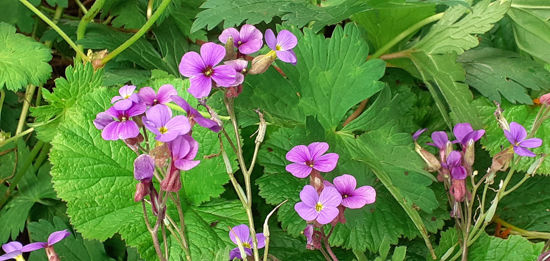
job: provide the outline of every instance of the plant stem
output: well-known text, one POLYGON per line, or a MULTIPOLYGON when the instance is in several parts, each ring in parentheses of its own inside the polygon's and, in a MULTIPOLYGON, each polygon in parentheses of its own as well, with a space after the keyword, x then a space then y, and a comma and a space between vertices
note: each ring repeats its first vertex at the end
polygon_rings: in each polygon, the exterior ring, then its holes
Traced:
POLYGON ((522 178, 522 179, 511 188, 510 189, 503 192, 502 197, 503 197, 514 191, 522 185, 525 181, 531 177, 531 175, 527 174, 522 178))
POLYGON ((2 87, 2 89, 0 89, 0 122, 2 118, 1 116, 2 110, 6 95, 5 91, 2 87))
POLYGON ((181 200, 179 195, 180 194, 176 192, 176 198, 175 200, 173 196, 174 195, 170 194, 169 195, 174 202, 176 206, 178 213, 180 221, 180 229, 183 247, 184 253, 185 251, 186 259, 189 261, 191 260, 191 255, 188 243, 185 234, 185 225, 183 212, 181 206, 181 200))
POLYGON ((88 11, 85 6, 84 6, 80 0, 75 0, 76 3, 83 13, 86 14, 88 13, 88 11))
POLYGON ((158 227, 160 220, 158 217, 154 228, 152 228, 148 218, 146 206, 144 201, 142 201, 142 207, 144 215, 144 220, 153 240, 153 244, 158 257, 162 261, 166 261, 164 257, 163 256, 158 239, 158 227))
MULTIPOLYGON (((89 10, 87 11, 80 21, 78 25, 76 35, 77 33, 77 40, 81 40, 85 35, 87 25, 89 24, 98 13, 104 4, 106 0, 96 0, 89 10)), ((83 53, 83 47, 82 45, 78 45, 78 50, 83 53)), ((88 57, 85 58, 88 59, 88 57)), ((84 60, 87 61, 89 60, 84 60)))
POLYGON ((41 166, 42 164, 46 159, 52 146, 50 143, 46 143, 42 148, 39 155, 37 157, 35 161, 34 167, 37 171, 41 166))
POLYGON ((336 261, 338 261, 338 259, 333 252, 328 241, 328 236, 325 235, 324 231, 325 230, 321 227, 320 231, 323 238, 323 242, 327 251, 329 256, 330 256, 331 260, 336 261))
POLYGON ((15 141, 23 136, 24 136, 34 131, 34 128, 30 128, 14 136, 7 139, 1 143, 0 142, 0 147, 2 147, 14 141, 15 141))
POLYGON ((31 84, 32 85, 27 86, 23 103, 23 105, 16 131, 16 135, 21 133, 23 130, 24 124, 25 126, 26 119, 30 105, 30 102, 33 96, 36 89, 36 86, 31 84))
POLYGON ((414 33, 421 28, 426 25, 436 21, 442 18, 444 14, 443 12, 431 16, 424 19, 413 25, 402 32, 375 52, 371 57, 372 58, 377 58, 381 56, 381 55, 385 53, 408 36, 414 33))
POLYGON ((46 23, 62 37, 75 51, 77 55, 77 57, 79 57, 85 61, 89 61, 88 57, 81 51, 78 47, 63 30, 62 30, 51 20, 39 10, 35 7, 27 0, 19 0, 20 2, 28 8, 46 23))
POLYGON ((104 65, 109 61, 125 50, 145 34, 155 22, 161 15, 168 6, 172 0, 163 0, 158 8, 151 17, 135 34, 122 44, 106 56, 105 56, 101 62, 102 65, 104 65))

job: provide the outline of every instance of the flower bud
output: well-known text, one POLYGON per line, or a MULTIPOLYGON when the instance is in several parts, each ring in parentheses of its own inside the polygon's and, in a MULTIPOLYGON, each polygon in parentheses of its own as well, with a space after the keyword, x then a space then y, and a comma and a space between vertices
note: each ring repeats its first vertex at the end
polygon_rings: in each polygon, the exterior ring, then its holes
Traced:
POLYGON ((242 83, 241 85, 230 87, 228 87, 226 93, 225 92, 226 97, 231 98, 235 98, 239 96, 239 95, 242 91, 242 83))
POLYGON ((60 261, 60 259, 58 255, 55 251, 53 246, 47 246, 49 247, 45 247, 45 251, 48 258, 48 261, 60 261))
POLYGON ((170 152, 167 144, 164 143, 159 146, 157 146, 153 149, 152 149, 150 153, 154 160, 156 166, 157 166, 163 170, 166 166, 166 162, 171 156, 170 157, 170 152))
POLYGON ((419 144, 415 143, 415 150, 427 164, 427 169, 429 172, 433 172, 438 171, 441 167, 441 165, 439 161, 434 155, 422 148, 419 144))
POLYGON ((550 105, 550 93, 548 93, 543 95, 539 98, 539 102, 544 105, 550 105))
POLYGON ((225 47, 226 54, 224 60, 232 60, 237 58, 237 55, 235 51, 234 41, 232 37, 230 36, 229 36, 226 42, 225 47))
POLYGON ((139 150, 139 146, 137 145, 144 141, 144 137, 143 136, 140 132, 137 137, 125 139, 124 141, 127 146, 135 152, 138 152, 139 150))
POLYGON ((513 150, 509 149, 507 149, 503 151, 496 154, 493 158, 492 163, 490 169, 491 172, 503 171, 507 169, 512 159, 514 154, 513 150))
POLYGON ((313 169, 310 174, 310 185, 311 185, 315 188, 318 193, 321 193, 324 188, 324 180, 319 171, 313 169))
POLYGON ((463 179, 457 180, 459 179, 452 179, 452 184, 450 190, 451 196, 452 194, 456 202, 462 202, 466 193, 465 182, 465 180, 463 179))
POLYGON ((267 55, 259 55, 253 59, 251 67, 248 73, 251 74, 260 74, 265 72, 271 65, 275 60, 277 55, 273 56, 275 55, 265 54, 267 55))
POLYGON ((504 130, 510 131, 510 129, 509 125, 507 121, 504 117, 502 113, 503 113, 503 111, 499 103, 495 102, 497 108, 494 113, 494 117, 495 116, 500 128, 504 130))
POLYGON ((155 170, 155 166, 153 158, 147 154, 142 154, 135 159, 134 164, 134 176, 136 180, 142 181, 147 180, 151 180, 153 176, 153 174, 155 170))
POLYGON ((170 170, 167 174, 165 178, 161 181, 161 189, 165 191, 176 192, 177 192, 181 189, 182 183, 181 185, 180 174, 180 170, 175 167, 173 161, 170 167, 170 170))
POLYGON ((472 165, 473 166, 475 159, 475 144, 474 140, 470 139, 465 149, 463 158, 465 165, 469 167, 471 169, 472 165))
POLYGON ((151 180, 143 180, 145 181, 140 181, 140 182, 136 184, 136 191, 134 195, 134 201, 137 202, 142 201, 145 196, 149 195, 151 191, 150 189, 152 182, 151 184, 151 180))
POLYGON ((95 70, 97 70, 105 66, 104 65, 102 62, 103 60, 107 55, 108 54, 108 50, 106 48, 105 50, 94 52, 92 50, 88 50, 87 56, 89 57, 91 62, 94 69, 95 70))

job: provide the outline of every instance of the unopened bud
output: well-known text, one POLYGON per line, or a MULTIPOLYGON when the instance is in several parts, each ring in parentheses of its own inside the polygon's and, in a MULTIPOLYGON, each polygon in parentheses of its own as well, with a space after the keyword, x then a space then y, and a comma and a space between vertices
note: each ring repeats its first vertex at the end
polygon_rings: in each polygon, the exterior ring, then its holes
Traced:
POLYGON ((496 154, 493 158, 492 163, 490 169, 491 172, 503 171, 507 169, 512 159, 514 154, 513 150, 509 149, 507 149, 503 151, 496 154))
POLYGON ((317 170, 313 169, 310 174, 310 185, 312 185, 316 190, 319 194, 324 188, 324 180, 320 173, 317 170))
POLYGON ((467 145, 465 150, 463 159, 465 164, 466 165, 471 168, 471 166, 473 166, 475 159, 475 144, 474 140, 470 139, 467 145))
MULTIPOLYGON (((54 245, 45 247, 45 251, 48 258, 48 261, 60 261, 60 259, 58 255, 55 251, 53 246, 54 245)), ((20 259, 15 259, 18 260, 20 259)))
POLYGON ((504 117, 503 115, 503 111, 500 105, 500 103, 496 102, 495 103, 497 107, 497 108, 494 113, 494 115, 498 123, 500 128, 504 130, 510 131, 510 129, 509 125, 507 121, 504 117))
POLYGON ((137 137, 125 139, 124 141, 127 146, 135 152, 138 152, 139 150, 139 146, 138 146, 144 139, 143 135, 140 132, 137 137))
POLYGON ((447 160, 447 158, 449 155, 453 150, 453 143, 449 141, 447 141, 444 155, 444 159, 447 160))
POLYGON ((151 184, 151 180, 145 180, 136 184, 136 191, 134 195, 134 201, 137 202, 142 201, 145 196, 149 195, 151 191, 150 188, 151 184))
POLYGON ((176 192, 177 192, 181 189, 182 183, 181 185, 180 174, 180 170, 175 167, 173 163, 172 163, 169 171, 166 176, 161 182, 161 189, 165 191, 176 192))
POLYGON ((267 55, 259 55, 253 59, 252 64, 251 62, 251 67, 248 73, 251 74, 260 74, 265 72, 271 65, 275 60, 276 56, 269 54, 265 54, 267 55))
POLYGON ((534 175, 536 172, 540 167, 545 158, 545 156, 543 156, 539 158, 534 162, 531 165, 528 169, 527 171, 527 175, 534 175))
POLYGON ((108 50, 106 49, 101 51, 95 52, 88 50, 88 51, 87 55, 91 62, 94 69, 95 70, 97 70, 103 67, 104 67, 103 60, 107 55, 108 54, 108 50))
POLYGON ((235 51, 234 41, 232 37, 230 35, 226 42, 225 46, 226 54, 224 60, 233 60, 237 58, 237 55, 235 51))
POLYGON ((441 165, 439 161, 434 155, 422 148, 419 144, 415 143, 415 150, 427 164, 427 169, 429 172, 433 172, 438 171, 441 167, 441 165))
POLYGON ((550 105, 550 93, 548 93, 543 95, 539 98, 539 102, 542 104, 546 105, 550 105))
POLYGON ((459 180, 457 179, 453 179, 452 182, 451 189, 450 187, 450 192, 453 196, 454 200, 458 202, 462 202, 466 193, 465 180, 463 179, 459 180))
POLYGON ((239 86, 228 87, 226 93, 225 92, 226 97, 231 98, 235 98, 239 96, 239 95, 242 91, 242 85, 237 85, 239 86))

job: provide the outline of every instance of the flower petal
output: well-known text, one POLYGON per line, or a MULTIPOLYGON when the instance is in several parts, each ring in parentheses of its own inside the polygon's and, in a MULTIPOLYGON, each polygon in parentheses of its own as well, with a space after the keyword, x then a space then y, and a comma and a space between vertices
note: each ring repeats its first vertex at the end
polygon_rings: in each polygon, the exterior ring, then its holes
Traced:
POLYGON ((466 178, 467 177, 467 173, 465 168, 464 167, 460 165, 461 166, 456 166, 451 169, 451 174, 452 178, 458 180, 462 180, 466 178))
POLYGON ((311 173, 312 169, 312 168, 302 163, 293 163, 286 166, 285 170, 298 178, 305 178, 311 173))
POLYGON ((226 44, 229 37, 232 37, 234 44, 235 42, 235 46, 238 41, 240 41, 239 31, 237 29, 230 27, 232 28, 227 28, 219 35, 218 40, 223 43, 226 44))
POLYGON ((453 129, 453 133, 456 138, 459 142, 463 142, 464 138, 473 131, 473 129, 470 123, 458 123, 460 124, 456 124, 453 129))
POLYGON ((26 245, 22 248, 21 252, 30 252, 47 247, 48 244, 44 242, 34 242, 36 243, 31 243, 26 245))
POLYGON ((371 204, 375 202, 376 198, 376 192, 374 188, 370 186, 363 186, 353 191, 353 193, 348 197, 343 199, 342 201, 342 205, 348 208, 352 209, 356 209, 361 208, 366 204, 371 204))
POLYGON ((147 107, 145 104, 141 103, 136 103, 126 111, 128 117, 132 117, 143 114, 146 111, 147 107))
POLYGON ((516 122, 511 122, 510 125, 510 134, 511 132, 516 142, 520 142, 520 141, 524 140, 527 135, 527 133, 524 127, 518 123, 516 122))
POLYGON ((324 142, 314 142, 310 144, 307 147, 311 156, 310 157, 313 161, 318 157, 325 153, 329 148, 329 147, 328 143, 324 142))
POLYGON ((122 99, 115 102, 113 107, 118 110, 127 110, 134 104, 132 100, 128 99, 122 99))
POLYGON ((343 194, 350 195, 355 190, 357 183, 356 185, 356 180, 354 176, 348 174, 344 174, 344 175, 336 177, 333 181, 334 185, 340 194, 345 195, 343 194))
POLYGON ((427 132, 427 128, 422 128, 424 129, 420 129, 415 132, 412 136, 413 140, 416 141, 420 135, 424 133, 426 130, 427 132))
POLYGON ((285 51, 276 51, 277 56, 281 61, 295 65, 297 62, 297 58, 293 50, 289 50, 285 51))
POLYGON ((446 162, 448 166, 457 166, 461 164, 462 156, 459 151, 451 151, 447 157, 447 158, 446 162))
POLYGON ((166 128, 170 131, 176 131, 177 135, 182 135, 187 134, 190 130, 191 129, 189 121, 186 116, 180 115, 178 116, 173 117, 175 118, 170 119, 166 125, 166 128))
POLYGON ((316 190, 313 186, 309 185, 305 185, 303 189, 301 190, 300 194, 300 198, 302 202, 308 206, 312 207, 314 208, 319 200, 319 197, 316 190))
POLYGON ((297 45, 297 39, 295 35, 289 31, 287 30, 282 30, 278 33, 277 38, 277 44, 283 52, 284 51, 289 50, 293 48, 297 45))
POLYGON ((10 259, 14 259, 18 256, 22 254, 23 253, 19 250, 17 250, 12 252, 8 252, 5 254, 0 256, 0 261, 8 260, 10 259))
POLYGON ((293 162, 305 163, 307 161, 311 160, 312 158, 309 151, 308 147, 304 145, 299 145, 294 147, 289 151, 287 152, 286 157, 287 160, 293 162))
POLYGON ((120 122, 114 121, 106 125, 101 134, 102 138, 105 140, 118 140, 119 138, 118 134, 118 130, 120 122))
POLYGON ((263 44, 263 36, 261 32, 255 27, 252 25, 246 24, 241 27, 240 32, 240 39, 242 43, 238 45, 239 51, 244 54, 250 54, 260 50, 263 44))
POLYGON ((170 120, 172 115, 172 111, 165 105, 163 105, 159 104, 152 107, 148 110, 147 109, 146 115, 147 121, 151 122, 154 127, 156 128, 160 128, 165 126, 170 120))
POLYGON ((139 135, 140 131, 138 126, 134 121, 128 120, 130 121, 120 122, 117 130, 119 139, 124 139, 133 138, 139 135))
POLYGON ((213 67, 222 61, 226 54, 225 49, 223 46, 210 42, 203 44, 200 49, 200 53, 205 65, 208 67, 208 66, 213 67))
POLYGON ((317 211, 315 209, 315 205, 313 206, 309 206, 307 205, 303 202, 299 202, 295 204, 294 208, 300 217, 306 221, 311 221, 315 220, 318 216, 319 215, 317 211))
POLYGON ((187 77, 191 77, 201 75, 203 75, 203 72, 206 67, 202 58, 197 52, 187 52, 182 58, 179 65, 179 71, 183 76, 187 77))
POLYGON ((231 65, 221 65, 214 68, 211 76, 218 86, 227 87, 229 87, 235 82, 236 72, 231 65))
POLYGON ((96 117, 93 122, 94 125, 97 129, 101 130, 105 128, 105 126, 114 121, 112 117, 109 113, 105 112, 101 112, 97 114, 96 117))
POLYGON ((263 42, 262 37, 260 32, 260 38, 258 39, 253 39, 245 42, 238 47, 240 53, 245 54, 251 54, 256 52, 262 48, 263 42))
POLYGON ((277 40, 274 33, 271 29, 267 29, 265 33, 265 39, 266 43, 270 49, 275 50, 276 50, 277 40))
POLYGON ((211 78, 203 75, 201 75, 194 77, 190 78, 190 86, 187 91, 197 99, 201 98, 206 97, 208 96, 211 90, 212 84, 211 78))
POLYGON ((177 91, 175 89, 171 84, 164 84, 166 85, 162 85, 159 89, 158 94, 156 97, 158 103, 163 104, 167 103, 171 101, 171 96, 176 95, 177 95, 177 91))
POLYGON ((332 171, 336 167, 339 157, 339 155, 335 153, 328 153, 317 158, 314 162, 314 166, 313 168, 321 172, 328 172, 332 171))
POLYGON ((520 156, 533 157, 537 156, 536 155, 536 154, 525 148, 518 146, 514 146, 513 148, 515 153, 520 156))
POLYGON ((179 159, 174 161, 174 166, 179 169, 185 171, 187 171, 197 166, 200 162, 200 160, 191 160, 183 159, 179 159))
POLYGON ((244 224, 240 224, 232 228, 231 229, 229 232, 230 239, 231 239, 233 243, 238 244, 238 243, 235 237, 239 237, 237 238, 242 242, 249 242, 250 237, 250 233, 249 228, 248 226, 244 224))
POLYGON ((503 130, 505 135, 505 136, 509 142, 513 145, 514 145, 518 142, 515 140, 514 133, 513 135, 510 131, 506 130, 503 130))
POLYGON ((435 131, 437 132, 433 132, 431 136, 434 144, 437 147, 440 149, 444 149, 445 148, 448 141, 448 137, 446 132, 442 131, 435 131))
POLYGON ((321 193, 320 192, 319 201, 324 207, 336 207, 340 204, 342 200, 342 196, 341 195, 335 187, 325 187, 321 193))
POLYGON ((157 96, 154 90, 150 87, 144 87, 140 89, 138 94, 141 99, 145 104, 149 106, 153 105, 155 99, 157 99, 157 96))
POLYGON ((542 140, 538 138, 529 138, 531 139, 526 139, 520 142, 519 145, 519 146, 527 148, 536 148, 541 146, 542 144, 542 140))
POLYGON ((257 248, 260 249, 264 247, 265 247, 265 237, 263 233, 257 233, 256 236, 258 243, 257 248))
POLYGON ((188 117, 190 117, 193 115, 190 115, 192 110, 194 110, 186 100, 176 95, 175 95, 171 97, 171 100, 179 106, 186 112, 188 117))
POLYGON ((317 219, 315 220, 321 224, 328 224, 338 216, 339 212, 338 208, 334 207, 325 206, 319 213, 317 219))
POLYGON ((12 241, 2 245, 2 249, 7 253, 19 250, 20 251, 23 247, 23 246, 20 242, 16 241, 12 241))
POLYGON ((136 88, 136 86, 132 85, 125 85, 119 89, 119 93, 122 97, 129 96, 133 94, 136 88))

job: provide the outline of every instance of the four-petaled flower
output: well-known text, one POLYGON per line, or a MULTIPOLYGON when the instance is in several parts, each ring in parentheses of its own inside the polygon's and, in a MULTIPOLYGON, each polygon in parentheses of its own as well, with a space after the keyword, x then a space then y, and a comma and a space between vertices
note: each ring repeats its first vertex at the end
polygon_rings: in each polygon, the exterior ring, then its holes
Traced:
POLYGON ((338 161, 339 155, 335 153, 330 153, 323 155, 328 149, 329 145, 324 142, 314 142, 307 146, 301 145, 296 146, 289 151, 286 155, 286 159, 294 163, 286 165, 286 170, 298 178, 305 178, 314 170, 322 172, 330 172, 335 168, 338 161))
POLYGON ((232 66, 236 72, 235 82, 231 85, 233 86, 237 86, 243 83, 244 79, 244 74, 246 71, 248 63, 248 61, 241 59, 235 59, 237 60, 226 61, 224 64, 232 66))
POLYGON ((468 146, 468 143, 477 141, 485 134, 485 130, 481 129, 482 130, 473 130, 473 129, 470 123, 460 123, 455 125, 453 129, 453 133, 456 138, 456 142, 460 143, 464 147, 468 146))
POLYGON ((182 75, 190 78, 190 86, 188 90, 195 98, 202 98, 208 96, 212 87, 212 80, 219 86, 226 87, 230 87, 235 81, 236 72, 230 65, 221 65, 217 66, 223 59, 226 53, 224 47, 213 43, 204 43, 200 49, 200 55, 195 52, 187 52, 182 58, 179 66, 179 70, 182 75))
POLYGON ((165 105, 158 104, 154 106, 147 110, 146 115, 143 119, 144 125, 152 132, 157 135, 156 138, 158 141, 165 142, 169 142, 173 140, 178 136, 188 133, 190 130, 190 125, 188 119, 184 116, 176 116, 172 118, 172 111, 165 105))
POLYGON ((226 44, 229 37, 232 37, 234 46, 238 48, 239 52, 243 54, 249 54, 253 53, 257 51, 262 47, 263 43, 262 39, 263 37, 261 32, 254 26, 249 24, 246 24, 241 27, 240 32, 233 28, 228 28, 224 30, 218 38, 222 43, 226 44))
POLYGON ((325 224, 329 223, 338 216, 339 212, 338 207, 342 201, 342 197, 335 187, 326 186, 319 195, 314 187, 310 185, 306 185, 300 193, 300 198, 302 201, 295 204, 295 210, 299 215, 301 217, 308 222, 316 220, 320 224, 325 224))
POLYGON ((126 110, 130 108, 133 104, 138 103, 140 102, 139 97, 136 93, 134 93, 136 86, 132 85, 125 85, 119 89, 119 92, 120 96, 116 96, 111 99, 111 103, 115 103, 114 104, 115 109, 120 110, 126 110))
POLYGON ((265 39, 267 44, 269 48, 273 50, 278 58, 284 62, 293 64, 295 65, 297 61, 296 55, 292 49, 297 45, 297 40, 296 36, 287 30, 281 30, 276 37, 274 33, 271 29, 267 29, 265 33, 265 39))
POLYGON ((173 86, 169 84, 165 84, 160 87, 157 94, 151 87, 144 87, 140 89, 138 94, 144 104, 148 106, 151 106, 159 104, 166 104, 170 102, 173 95, 177 95, 177 92, 173 86))
POLYGON ((526 139, 527 133, 524 127, 516 122, 512 122, 510 125, 510 130, 504 130, 504 133, 509 142, 512 144, 514 152, 520 156, 534 157, 537 155, 526 148, 536 148, 542 146, 542 140, 538 138, 532 138, 526 139))
POLYGON ((191 169, 198 165, 201 162, 198 160, 194 160, 198 151, 199 146, 198 142, 188 135, 181 135, 169 143, 169 147, 172 155, 173 164, 177 169, 186 171, 191 169))
POLYGON ((357 184, 354 176, 347 174, 342 175, 333 179, 334 186, 342 196, 342 200, 341 204, 347 208, 354 209, 362 208, 365 205, 374 203, 376 199, 376 192, 374 188, 370 186, 364 186, 356 188, 357 184))
POLYGON ((135 103, 126 110, 117 110, 114 106, 108 109, 107 111, 99 113, 94 121, 94 125, 99 129, 102 130, 102 138, 106 140, 113 140, 134 138, 139 135, 139 126, 130 118, 139 115, 145 112, 146 106, 141 103, 135 103))
POLYGON ((446 147, 448 142, 449 142, 448 137, 446 132, 442 131, 435 131, 437 132, 433 132, 431 136, 433 141, 433 143, 428 143, 428 145, 434 146, 441 150, 445 150, 446 147))
POLYGON ((456 151, 451 151, 448 156, 446 162, 447 163, 443 166, 450 170, 452 178, 458 180, 462 180, 466 178, 467 174, 465 167, 462 164, 462 157, 460 152, 456 151))
POLYGON ((204 118, 199 111, 190 106, 190 105, 187 101, 182 98, 178 96, 172 96, 172 101, 182 108, 182 109, 186 111, 189 121, 193 121, 205 128, 207 128, 215 132, 219 132, 221 130, 221 126, 215 121, 208 119, 204 118))
MULTIPOLYGON (((245 252, 245 256, 252 256, 252 252, 253 242, 252 238, 250 235, 250 231, 248 225, 242 224, 232 228, 229 232, 230 240, 237 245, 239 245, 239 241, 245 252)), ((260 249, 265 246, 265 238, 263 233, 257 233, 256 238, 258 242, 257 248, 260 249)), ((237 258, 241 259, 242 257, 238 246, 230 251, 230 260, 237 258)))

